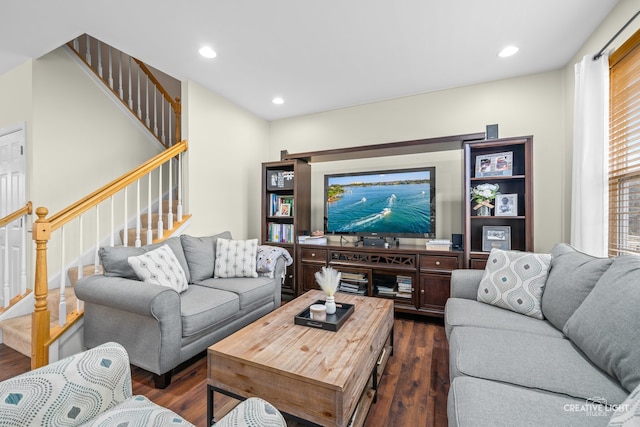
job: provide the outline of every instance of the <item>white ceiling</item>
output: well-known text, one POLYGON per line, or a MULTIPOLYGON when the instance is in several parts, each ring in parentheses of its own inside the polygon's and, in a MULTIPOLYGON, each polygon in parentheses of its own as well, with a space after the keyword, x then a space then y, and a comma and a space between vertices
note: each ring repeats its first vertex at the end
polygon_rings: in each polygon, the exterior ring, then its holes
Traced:
POLYGON ((460 86, 563 68, 616 4, 617 0, 350 0, 112 0, 104 2, 85 0, 0 0, 0 75, 31 58, 38 58, 83 33, 87 33, 179 79, 195 81, 265 119, 272 120, 460 86), (497 58, 497 52, 509 43, 519 45, 520 53, 508 59, 497 58), (200 57, 196 50, 208 43, 219 55, 211 61, 200 57), (285 105, 274 105, 271 101, 276 95, 285 98, 285 105))

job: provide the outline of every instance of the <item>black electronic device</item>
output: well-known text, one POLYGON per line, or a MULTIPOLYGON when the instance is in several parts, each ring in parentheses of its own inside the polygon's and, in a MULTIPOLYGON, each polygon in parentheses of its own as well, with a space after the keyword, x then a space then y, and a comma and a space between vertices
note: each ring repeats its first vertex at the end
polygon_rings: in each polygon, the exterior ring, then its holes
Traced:
POLYGON ((460 251, 464 249, 463 238, 463 234, 452 234, 452 239, 451 237, 452 245, 452 250, 460 250, 460 251))
POLYGON ((385 245, 385 239, 381 237, 364 237, 363 240, 363 246, 380 247, 384 247, 385 245))
POLYGON ((486 125, 486 134, 485 139, 498 139, 498 124, 493 124, 489 125, 486 125))

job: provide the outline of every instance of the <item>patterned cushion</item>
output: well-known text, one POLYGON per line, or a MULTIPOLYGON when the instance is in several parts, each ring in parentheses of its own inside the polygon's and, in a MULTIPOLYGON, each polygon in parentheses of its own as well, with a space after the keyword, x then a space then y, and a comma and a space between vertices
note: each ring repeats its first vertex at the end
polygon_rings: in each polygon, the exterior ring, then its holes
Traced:
POLYGON ((0 424, 10 426, 33 426, 37 425, 66 426, 77 426, 89 421, 104 412, 131 397, 131 379, 128 355, 121 345, 114 343, 107 343, 88 351, 77 354, 5 381, 0 384, 0 424))
POLYGON ((636 427, 640 425, 640 384, 629 396, 624 402, 617 407, 615 413, 609 421, 607 427, 636 427))
POLYGON ((477 300, 483 302, 539 319, 543 319, 541 308, 541 300, 552 257, 548 254, 539 254, 523 252, 498 250, 494 248, 489 256, 484 274, 479 286, 477 300))
POLYGON ((188 286, 186 275, 174 253, 168 245, 163 245, 156 249, 137 256, 128 257, 128 262, 137 275, 139 279, 147 283, 173 288, 178 292, 182 292, 186 290, 188 286))
POLYGON ((283 417, 276 408, 267 402, 259 398, 249 398, 236 406, 233 410, 223 417, 220 421, 215 424, 216 427, 252 427, 256 426, 265 427, 286 427, 286 423, 283 417))
POLYGON ((170 410, 155 404, 142 395, 136 395, 126 400, 111 410, 104 413, 85 425, 104 427, 166 427, 176 426, 185 427, 196 427, 188 422, 174 412, 170 410))
POLYGON ((257 253, 258 239, 242 240, 234 240, 219 238, 217 239, 216 258, 214 272, 214 278, 245 277, 258 277, 257 270, 257 253))

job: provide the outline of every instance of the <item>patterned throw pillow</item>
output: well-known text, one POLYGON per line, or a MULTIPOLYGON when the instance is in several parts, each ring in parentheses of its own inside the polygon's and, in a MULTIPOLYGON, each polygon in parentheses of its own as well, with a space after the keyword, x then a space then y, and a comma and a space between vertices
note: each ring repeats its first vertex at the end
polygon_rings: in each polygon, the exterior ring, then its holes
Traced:
POLYGON ((493 249, 489 256, 484 274, 478 289, 477 300, 483 302, 539 319, 544 319, 541 309, 541 300, 552 257, 548 254, 541 254, 493 249))
POLYGON ((258 277, 257 270, 257 257, 258 239, 240 240, 235 240, 218 238, 216 244, 216 256, 214 272, 214 278, 245 277, 258 277))
POLYGON ((135 272, 139 279, 144 282, 172 288, 180 293, 186 290, 188 286, 186 275, 177 258, 171 249, 168 245, 163 245, 158 248, 140 255, 128 257, 128 263, 135 272))
POLYGON ((618 405, 612 417, 606 427, 636 427, 640 425, 640 384, 628 397, 622 404, 618 405))

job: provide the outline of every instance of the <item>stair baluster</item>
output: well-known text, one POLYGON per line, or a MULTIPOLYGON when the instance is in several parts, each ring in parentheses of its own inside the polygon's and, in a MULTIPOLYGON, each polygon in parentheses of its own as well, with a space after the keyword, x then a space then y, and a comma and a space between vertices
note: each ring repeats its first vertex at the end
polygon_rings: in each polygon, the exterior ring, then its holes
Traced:
POLYGON ((140 195, 140 178, 136 182, 137 187, 136 196, 136 207, 137 205, 136 212, 137 212, 136 217, 136 232, 135 247, 141 247, 141 218, 140 195))
POLYGON ((122 245, 126 247, 127 245, 128 247, 128 231, 127 233, 128 227, 128 188, 127 186, 124 190, 124 229, 125 231, 122 240, 122 245))
MULTIPOLYGON (((59 316, 58 323, 60 327, 64 326, 66 322, 66 316, 62 315, 62 313, 66 313, 66 298, 65 294, 66 278, 64 273, 65 269, 65 257, 66 253, 65 240, 65 234, 64 225, 60 229, 61 240, 60 273, 60 279, 59 286, 60 290, 59 311, 59 316)), ((80 275, 80 268, 78 273, 80 275)))
MULTIPOLYGON (((162 170, 163 165, 160 165, 158 169, 158 217, 157 227, 158 233, 158 239, 162 239, 164 236, 163 211, 162 208, 163 186, 162 177, 163 179, 162 170)), ((169 190, 171 187, 169 184, 169 190)))
POLYGON ((153 240, 152 216, 152 175, 150 172, 148 175, 148 189, 147 194, 148 192, 147 213, 147 244, 152 244, 153 240))
MULTIPOLYGON (((172 191, 168 191, 168 216, 167 220, 168 224, 167 225, 168 229, 173 229, 173 208, 172 191)), ((172 173, 173 167, 172 162, 172 158, 168 163, 168 182, 171 183, 173 182, 172 173)))

